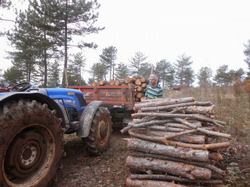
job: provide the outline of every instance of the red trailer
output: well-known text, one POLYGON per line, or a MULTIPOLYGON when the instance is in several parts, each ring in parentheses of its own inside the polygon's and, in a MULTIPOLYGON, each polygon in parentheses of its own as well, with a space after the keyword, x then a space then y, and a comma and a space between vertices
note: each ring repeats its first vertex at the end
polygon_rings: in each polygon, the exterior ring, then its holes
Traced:
POLYGON ((132 121, 131 114, 132 113, 134 112, 133 109, 135 101, 134 97, 134 93, 132 87, 128 86, 69 86, 66 88, 71 88, 80 90, 84 93, 87 104, 91 102, 91 101, 98 100, 103 101, 103 106, 108 108, 112 117, 112 120, 115 125, 122 123, 126 124, 130 121, 132 121))

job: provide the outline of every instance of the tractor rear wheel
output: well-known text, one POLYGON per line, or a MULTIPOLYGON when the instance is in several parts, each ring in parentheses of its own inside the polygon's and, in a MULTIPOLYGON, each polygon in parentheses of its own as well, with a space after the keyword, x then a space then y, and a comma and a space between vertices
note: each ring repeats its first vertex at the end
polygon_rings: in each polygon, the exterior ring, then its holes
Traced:
POLYGON ((33 101, 25 100, 20 100, 17 102, 15 101, 4 104, 0 109, 0 168, 0 186, 9 187, 17 187, 26 186, 41 187, 48 186, 52 183, 60 163, 63 152, 63 132, 60 125, 61 120, 55 116, 55 112, 48 109, 47 104, 42 105, 34 100, 33 101))
POLYGON ((87 151, 93 155, 99 155, 103 153, 108 148, 112 130, 112 125, 110 117, 110 113, 109 113, 108 109, 107 109, 103 107, 99 107, 97 110, 92 122, 89 137, 88 135, 86 143, 87 145, 87 151))

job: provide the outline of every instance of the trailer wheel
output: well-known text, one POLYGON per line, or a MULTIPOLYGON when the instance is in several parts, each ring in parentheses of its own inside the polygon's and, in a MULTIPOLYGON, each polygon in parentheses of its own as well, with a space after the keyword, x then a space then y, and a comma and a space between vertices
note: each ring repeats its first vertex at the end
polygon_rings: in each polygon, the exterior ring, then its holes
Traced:
POLYGON ((63 132, 60 125, 61 121, 55 115, 55 111, 52 111, 47 108, 47 104, 42 105, 34 100, 31 102, 28 100, 20 100, 17 102, 15 101, 4 104, 0 109, 0 182, 0 186, 9 187, 17 187, 26 186, 41 187, 48 186, 52 183, 60 163, 63 152, 63 132))
POLYGON ((106 150, 109 145, 109 143, 111 136, 112 129, 112 125, 109 112, 106 108, 100 107, 97 110, 92 122, 89 136, 87 138, 87 143, 86 141, 88 153, 89 152, 93 155, 98 155, 102 154, 106 150))

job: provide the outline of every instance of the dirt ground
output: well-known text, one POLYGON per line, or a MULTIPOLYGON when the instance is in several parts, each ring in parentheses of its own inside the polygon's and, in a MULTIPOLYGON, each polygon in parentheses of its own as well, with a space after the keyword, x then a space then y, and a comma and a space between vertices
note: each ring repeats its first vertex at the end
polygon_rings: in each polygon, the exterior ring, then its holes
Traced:
MULTIPOLYGON (((109 149, 103 155, 94 157, 87 154, 83 143, 81 139, 74 135, 64 135, 68 142, 65 146, 66 156, 62 158, 63 168, 57 174, 56 180, 52 187, 68 187, 72 186, 77 187, 110 187, 108 186, 121 187, 126 186, 125 182, 129 172, 125 165, 126 159, 129 154, 126 145, 126 140, 123 138, 129 138, 129 135, 123 135, 118 131, 122 128, 114 128, 113 131, 109 149)), ((250 145, 238 141, 234 142, 230 142, 233 144, 229 148, 222 150, 221 153, 225 160, 216 164, 216 165, 226 171, 228 175, 224 181, 225 186, 231 187, 236 186, 250 186, 250 145)))
POLYGON ((63 169, 58 171, 55 183, 54 182, 53 187, 72 187, 70 186, 78 187, 109 187, 107 186, 121 187, 126 186, 125 181, 128 175, 128 171, 125 165, 126 159, 128 155, 129 151, 127 150, 126 141, 124 138, 129 138, 129 135, 123 135, 118 131, 122 128, 113 128, 113 130, 109 148, 103 155, 99 156, 91 156, 86 152, 85 147, 81 139, 73 134, 69 135, 65 135, 65 137, 68 141, 65 147, 65 152, 68 154, 62 159, 63 169))

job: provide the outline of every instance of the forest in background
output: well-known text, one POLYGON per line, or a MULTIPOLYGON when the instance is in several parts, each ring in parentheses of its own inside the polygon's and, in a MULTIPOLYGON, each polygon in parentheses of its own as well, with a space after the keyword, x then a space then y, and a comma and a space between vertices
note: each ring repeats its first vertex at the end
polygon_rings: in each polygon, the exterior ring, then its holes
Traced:
MULTIPOLYGON (((27 9, 16 13, 15 28, 4 34, 8 39, 15 50, 8 52, 9 56, 13 65, 5 71, 1 71, 0 76, 4 81, 5 84, 13 85, 22 82, 31 82, 42 87, 65 87, 66 84, 71 85, 90 85, 92 81, 122 79, 128 76, 136 75, 149 77, 153 65, 162 87, 169 88, 173 85, 181 85, 192 86, 195 81, 200 86, 204 84, 221 86, 233 84, 237 80, 244 80, 248 77, 249 72, 240 68, 237 70, 229 69, 227 64, 221 66, 214 72, 208 67, 204 66, 198 72, 194 72, 192 57, 185 54, 185 53, 178 56, 175 62, 171 62, 166 59, 161 59, 157 62, 148 62, 146 54, 139 51, 132 55, 128 62, 117 62, 116 58, 119 50, 114 46, 108 46, 102 50, 102 54, 99 55, 99 62, 94 62, 90 69, 86 68, 84 53, 68 54, 68 47, 76 47, 81 49, 88 48, 96 48, 98 44, 92 43, 87 43, 83 41, 84 36, 89 34, 101 32, 105 28, 95 27, 94 24, 99 18, 98 10, 100 5, 97 1, 89 2, 81 0, 72 0, 69 4, 68 0, 53 0, 49 1, 45 0, 29 0, 29 5, 27 9), (79 36, 83 39, 73 46, 70 43, 74 36, 79 36), (86 81, 86 74, 89 74, 90 78, 86 81)), ((250 69, 250 40, 245 46, 244 53, 246 57, 245 61, 250 69)), ((12 1, 6 0, 1 3, 1 8, 7 8, 11 5, 12 1)))

